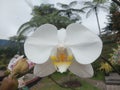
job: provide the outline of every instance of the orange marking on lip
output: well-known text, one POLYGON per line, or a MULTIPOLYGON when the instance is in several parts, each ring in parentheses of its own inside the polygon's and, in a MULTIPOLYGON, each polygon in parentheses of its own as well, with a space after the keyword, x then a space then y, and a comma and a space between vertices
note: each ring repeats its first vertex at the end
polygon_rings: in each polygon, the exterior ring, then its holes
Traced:
POLYGON ((71 53, 70 55, 66 48, 60 47, 59 49, 58 47, 56 53, 50 56, 50 58, 52 61, 54 65, 57 70, 57 71, 61 72, 65 72, 67 69, 71 64, 73 59, 73 55, 71 53))
POLYGON ((64 53, 62 53, 58 55, 58 60, 60 60, 62 62, 66 61, 67 57, 64 53))

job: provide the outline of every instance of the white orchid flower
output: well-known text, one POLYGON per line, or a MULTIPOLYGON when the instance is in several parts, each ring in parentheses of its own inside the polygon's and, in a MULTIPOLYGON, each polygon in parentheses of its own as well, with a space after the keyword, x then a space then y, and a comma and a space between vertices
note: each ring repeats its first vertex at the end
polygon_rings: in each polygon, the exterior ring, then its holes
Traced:
POLYGON ((51 74, 57 70, 58 71, 62 73, 66 71, 68 69, 73 73, 81 77, 92 77, 93 75, 93 69, 91 65, 91 63, 95 61, 99 56, 101 54, 102 48, 102 42, 100 38, 95 34, 93 33, 88 29, 82 25, 75 23, 74 24, 70 24, 66 29, 62 28, 63 29, 57 30, 57 29, 54 25, 48 24, 41 25, 30 37, 28 37, 24 45, 25 51, 25 53, 29 60, 30 60, 35 63, 36 63, 36 65, 34 69, 34 75, 42 77, 47 76, 51 74))

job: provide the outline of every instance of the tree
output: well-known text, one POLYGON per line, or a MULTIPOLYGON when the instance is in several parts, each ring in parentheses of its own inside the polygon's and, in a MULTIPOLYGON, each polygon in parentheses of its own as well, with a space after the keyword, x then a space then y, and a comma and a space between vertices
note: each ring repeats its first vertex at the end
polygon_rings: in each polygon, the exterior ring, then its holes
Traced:
POLYGON ((54 7, 53 5, 49 4, 43 4, 40 6, 35 6, 33 9, 32 13, 33 17, 30 19, 31 20, 27 22, 20 26, 19 30, 18 31, 18 35, 21 35, 27 33, 27 35, 30 31, 35 30, 36 30, 36 28, 43 24, 47 23, 54 24, 59 30, 61 27, 64 28, 69 24, 74 22, 77 20, 71 20, 67 17, 63 16, 59 14, 59 10, 55 8, 54 7))
POLYGON ((120 10, 119 6, 115 3, 111 3, 110 12, 109 11, 110 15, 109 13, 107 20, 108 18, 108 22, 106 28, 105 26, 105 30, 106 32, 110 32, 116 34, 115 37, 116 35, 115 40, 116 40, 120 38, 120 10))
POLYGON ((20 54, 24 54, 23 50, 24 52, 23 48, 23 44, 26 38, 24 35, 20 35, 18 36, 14 36, 10 37, 10 40, 14 42, 16 45, 18 49, 18 52, 16 52, 20 54))
POLYGON ((118 5, 119 7, 120 5, 120 0, 111 0, 118 5))
POLYGON ((99 32, 100 37, 101 36, 101 32, 99 20, 98 13, 99 9, 109 10, 106 8, 109 7, 105 5, 105 2, 98 0, 92 0, 94 1, 89 1, 84 3, 85 7, 81 8, 84 10, 88 10, 88 13, 87 11, 86 17, 89 17, 91 13, 95 12, 93 13, 95 13, 98 26, 99 32))
MULTIPOLYGON (((112 0, 115 4, 116 2, 116 5, 120 6, 120 0, 112 0)), ((93 0, 96 1, 110 1, 108 0, 93 0)))
POLYGON ((76 9, 72 7, 75 6, 77 3, 77 1, 73 1, 68 4, 58 3, 56 4, 63 9, 60 10, 60 11, 62 15, 63 15, 71 19, 80 20, 82 18, 77 14, 79 13, 83 13, 85 12, 81 9, 76 9))

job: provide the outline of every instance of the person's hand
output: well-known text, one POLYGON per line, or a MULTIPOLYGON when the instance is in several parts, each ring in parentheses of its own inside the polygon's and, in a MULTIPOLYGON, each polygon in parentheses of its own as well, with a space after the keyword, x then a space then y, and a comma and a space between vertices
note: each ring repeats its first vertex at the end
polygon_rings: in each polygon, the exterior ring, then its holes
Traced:
POLYGON ((18 86, 18 82, 17 79, 13 78, 10 76, 6 77, 5 77, 2 82, 1 85, 0 90, 17 90, 18 86))

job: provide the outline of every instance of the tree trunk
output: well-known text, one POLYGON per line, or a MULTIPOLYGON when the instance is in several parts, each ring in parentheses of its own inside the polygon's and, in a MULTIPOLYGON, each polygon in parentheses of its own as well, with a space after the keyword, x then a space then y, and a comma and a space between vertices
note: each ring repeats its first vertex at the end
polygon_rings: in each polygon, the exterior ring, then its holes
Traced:
POLYGON ((95 13, 97 21, 99 32, 100 37, 101 36, 101 32, 99 20, 98 15, 96 8, 95 9, 95 13))

